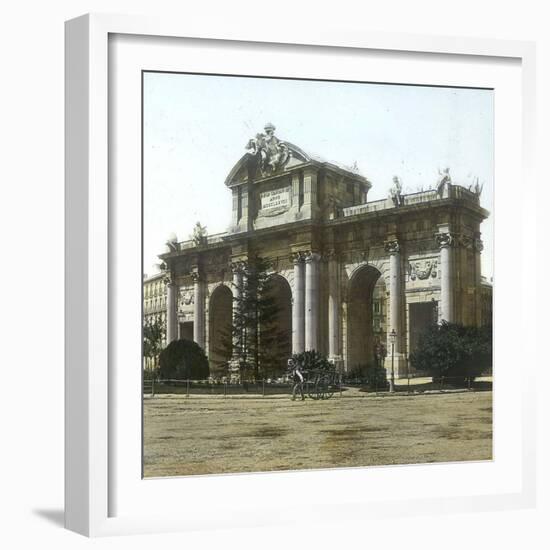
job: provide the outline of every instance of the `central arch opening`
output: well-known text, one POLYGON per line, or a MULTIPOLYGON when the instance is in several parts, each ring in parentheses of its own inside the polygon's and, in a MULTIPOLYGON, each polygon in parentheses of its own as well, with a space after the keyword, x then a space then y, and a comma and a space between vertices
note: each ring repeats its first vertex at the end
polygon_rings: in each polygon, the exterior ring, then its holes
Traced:
POLYGON ((286 279, 277 273, 270 276, 266 290, 266 296, 272 309, 268 322, 260 324, 260 340, 263 358, 262 373, 266 378, 277 377, 284 373, 286 369, 286 363, 292 352, 291 336, 292 332, 292 294, 290 286, 286 279))
POLYGON ((386 286, 379 270, 372 266, 368 265, 360 268, 354 273, 349 283, 347 333, 347 371, 362 371, 368 367, 374 366, 376 362, 375 353, 375 345, 379 343, 385 345, 386 333, 386 286))

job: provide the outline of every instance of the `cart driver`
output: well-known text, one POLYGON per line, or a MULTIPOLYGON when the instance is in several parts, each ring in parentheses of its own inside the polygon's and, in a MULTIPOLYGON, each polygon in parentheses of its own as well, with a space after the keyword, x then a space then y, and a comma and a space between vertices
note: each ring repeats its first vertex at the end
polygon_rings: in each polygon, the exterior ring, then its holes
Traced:
POLYGON ((293 378, 292 400, 295 400, 296 396, 296 391, 299 390, 301 396, 301 400, 305 400, 303 389, 304 378, 300 368, 300 365, 291 358, 289 358, 287 364, 293 378))

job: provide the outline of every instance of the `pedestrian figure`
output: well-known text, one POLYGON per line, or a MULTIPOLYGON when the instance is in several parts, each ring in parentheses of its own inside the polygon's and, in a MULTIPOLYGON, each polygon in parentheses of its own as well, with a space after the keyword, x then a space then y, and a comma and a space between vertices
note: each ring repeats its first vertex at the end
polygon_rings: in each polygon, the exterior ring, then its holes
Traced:
POLYGON ((301 396, 301 400, 305 400, 303 389, 304 378, 299 365, 293 359, 289 359, 287 363, 288 367, 291 372, 293 379, 292 398, 290 399, 295 400, 296 396, 296 391, 299 390, 301 396))

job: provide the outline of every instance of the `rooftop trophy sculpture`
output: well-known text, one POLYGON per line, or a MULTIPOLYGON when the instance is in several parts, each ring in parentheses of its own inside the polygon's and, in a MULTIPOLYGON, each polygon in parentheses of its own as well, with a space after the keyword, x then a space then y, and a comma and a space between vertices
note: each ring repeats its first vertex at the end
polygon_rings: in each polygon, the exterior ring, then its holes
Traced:
POLYGON ((473 181, 468 188, 468 189, 478 197, 481 195, 483 188, 483 184, 479 184, 479 177, 476 177, 473 181))
POLYGON ((260 169, 262 176, 269 176, 284 168, 290 159, 291 153, 287 145, 274 135, 275 127, 272 123, 267 123, 264 128, 265 133, 258 133, 255 138, 250 139, 247 144, 246 149, 249 156, 249 179, 253 179, 257 168, 260 169))

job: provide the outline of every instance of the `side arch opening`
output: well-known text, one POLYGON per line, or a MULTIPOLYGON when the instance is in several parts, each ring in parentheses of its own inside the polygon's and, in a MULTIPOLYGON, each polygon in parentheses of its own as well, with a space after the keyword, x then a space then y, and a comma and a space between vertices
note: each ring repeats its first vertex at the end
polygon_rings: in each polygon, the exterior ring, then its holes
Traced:
POLYGON ((353 275, 349 283, 347 317, 347 349, 346 366, 348 371, 363 370, 370 366, 374 366, 376 362, 375 353, 375 345, 386 343, 386 322, 387 318, 386 297, 386 287, 384 279, 379 270, 369 264, 358 269, 353 275))

